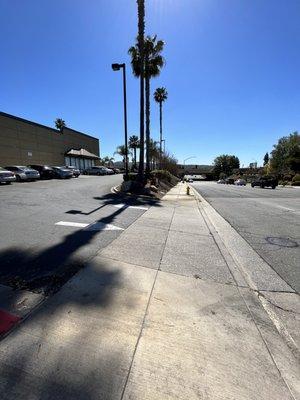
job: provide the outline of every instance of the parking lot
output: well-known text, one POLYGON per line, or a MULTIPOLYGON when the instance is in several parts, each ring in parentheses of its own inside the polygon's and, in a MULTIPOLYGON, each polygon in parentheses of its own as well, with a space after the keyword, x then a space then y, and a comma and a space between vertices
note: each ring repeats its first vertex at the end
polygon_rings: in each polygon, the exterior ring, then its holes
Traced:
POLYGON ((77 179, 59 180, 42 180, 34 182, 15 183, 11 185, 0 185, 0 213, 1 217, 0 232, 0 284, 7 284, 14 287, 25 287, 37 291, 48 291, 55 290, 88 260, 114 239, 128 226, 146 210, 147 206, 139 205, 128 207, 124 206, 120 199, 111 193, 111 188, 121 183, 123 175, 113 175, 109 176, 81 176, 77 179))
POLYGON ((300 271, 299 267, 300 253, 300 189, 296 187, 277 187, 275 190, 267 188, 263 189, 258 187, 253 188, 249 185, 245 186, 225 185, 218 184, 215 182, 194 182, 193 186, 240 234, 265 261, 292 287, 299 292, 300 290, 300 271))

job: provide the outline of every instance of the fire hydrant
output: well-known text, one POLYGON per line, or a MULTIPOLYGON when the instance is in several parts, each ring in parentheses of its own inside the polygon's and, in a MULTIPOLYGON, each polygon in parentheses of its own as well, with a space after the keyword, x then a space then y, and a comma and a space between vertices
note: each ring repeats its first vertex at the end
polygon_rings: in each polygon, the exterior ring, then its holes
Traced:
POLYGON ((190 195, 190 188, 188 185, 186 189, 186 194, 189 195, 190 195))

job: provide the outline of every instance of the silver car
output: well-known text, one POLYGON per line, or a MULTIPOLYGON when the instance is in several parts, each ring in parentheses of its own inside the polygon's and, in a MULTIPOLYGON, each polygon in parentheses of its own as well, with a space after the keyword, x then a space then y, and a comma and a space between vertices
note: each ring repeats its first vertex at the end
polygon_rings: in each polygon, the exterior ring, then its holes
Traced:
POLYGON ((84 172, 85 175, 106 175, 108 174, 106 170, 107 170, 107 168, 100 166, 92 166, 94 167, 87 168, 84 172))
POLYGON ((68 179, 73 177, 73 172, 72 170, 67 168, 64 166, 52 166, 53 172, 54 170, 54 175, 56 178, 63 179, 68 179))
POLYGON ((13 172, 12 172, 1 167, 0 168, 0 183, 12 184, 11 183, 11 182, 16 181, 16 177, 13 172))
POLYGON ((73 177, 78 178, 80 174, 80 170, 74 166, 65 166, 65 168, 70 170, 71 172, 72 170, 73 176, 73 177))
POLYGON ((26 166, 7 166, 4 168, 14 173, 15 176, 17 181, 27 181, 40 179, 40 176, 39 172, 33 169, 26 166))

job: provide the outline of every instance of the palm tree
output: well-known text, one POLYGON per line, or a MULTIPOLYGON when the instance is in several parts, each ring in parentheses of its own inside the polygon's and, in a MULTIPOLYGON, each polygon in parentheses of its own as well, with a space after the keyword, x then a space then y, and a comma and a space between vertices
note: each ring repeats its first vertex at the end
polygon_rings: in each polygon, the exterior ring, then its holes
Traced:
POLYGON ((152 169, 155 169, 156 167, 156 163, 158 159, 159 161, 159 155, 160 155, 158 146, 159 142, 155 141, 152 139, 150 139, 149 146, 149 155, 150 161, 152 164, 152 169))
POLYGON ((145 43, 145 83, 146 111, 145 109, 146 115, 146 172, 148 176, 150 172, 150 79, 159 75, 162 67, 164 66, 164 60, 160 53, 162 52, 164 45, 164 41, 158 40, 156 35, 152 37, 147 36, 145 43))
POLYGON ((66 124, 64 120, 60 118, 56 118, 55 122, 54 120, 56 129, 60 130, 62 133, 63 128, 66 127, 66 124))
MULTIPOLYGON (((115 150, 114 155, 116 154, 120 155, 123 159, 124 166, 125 164, 126 152, 126 148, 125 145, 119 145, 118 147, 117 145, 116 152, 115 150)), ((131 152, 129 151, 127 151, 127 158, 129 154, 130 156, 131 154, 131 152)))
POLYGON ((163 102, 167 100, 168 96, 168 93, 165 87, 160 87, 159 89, 158 87, 154 93, 154 99, 158 104, 159 102, 160 120, 160 160, 162 157, 162 106, 163 102))
POLYGON ((144 46, 145 24, 145 0, 137 0, 138 12, 138 46, 140 58, 139 62, 140 66, 140 127, 140 145, 139 166, 139 177, 141 182, 143 180, 144 168, 144 46))
POLYGON ((134 150, 134 157, 133 168, 136 168, 136 151, 140 146, 140 144, 138 136, 134 135, 133 135, 129 137, 129 148, 134 150))
POLYGON ((105 156, 101 161, 105 163, 103 164, 110 166, 111 164, 112 162, 113 164, 114 159, 113 157, 105 156))
MULTIPOLYGON (((157 40, 156 36, 151 37, 147 36, 144 43, 144 53, 145 63, 144 67, 145 85, 146 109, 146 174, 149 175, 150 169, 150 157, 149 153, 150 141, 150 79, 159 75, 162 68, 164 64, 164 60, 160 53, 162 52, 165 43, 161 40, 157 40)), ((141 73, 140 62, 139 44, 138 42, 128 50, 131 57, 131 61, 133 72, 136 77, 139 77, 141 73)))

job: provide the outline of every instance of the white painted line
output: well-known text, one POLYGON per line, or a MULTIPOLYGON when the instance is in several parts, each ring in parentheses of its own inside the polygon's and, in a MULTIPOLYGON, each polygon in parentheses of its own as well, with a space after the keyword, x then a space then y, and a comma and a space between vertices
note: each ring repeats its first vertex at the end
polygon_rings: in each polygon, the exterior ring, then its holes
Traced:
POLYGON ((85 228, 84 230, 91 231, 113 230, 124 230, 124 229, 111 224, 107 224, 100 222, 96 222, 88 224, 89 223, 66 222, 68 221, 60 221, 56 223, 55 224, 55 225, 66 226, 70 227, 85 228))
POLYGON ((111 224, 107 224, 100 222, 96 222, 91 224, 84 230, 90 231, 94 231, 111 230, 124 230, 124 229, 111 224))
POLYGON ((90 224, 85 223, 69 222, 64 221, 60 221, 54 224, 57 225, 64 226, 75 227, 79 227, 84 228, 88 226, 90 224))
POLYGON ((148 210, 148 207, 136 206, 125 206, 127 205, 120 203, 122 204, 114 204, 111 206, 118 208, 128 208, 135 209, 144 210, 148 210))

